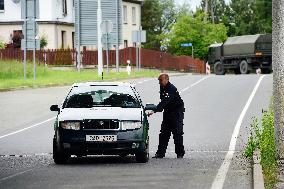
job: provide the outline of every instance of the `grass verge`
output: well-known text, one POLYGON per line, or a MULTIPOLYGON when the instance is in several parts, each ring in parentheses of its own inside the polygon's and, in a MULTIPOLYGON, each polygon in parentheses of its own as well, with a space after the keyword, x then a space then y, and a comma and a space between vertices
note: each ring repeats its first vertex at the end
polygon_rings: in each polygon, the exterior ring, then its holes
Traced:
MULTIPOLYGON (((36 80, 33 79, 33 65, 30 63, 27 64, 27 78, 25 81, 23 78, 23 71, 24 67, 21 62, 13 61, 0 61, 0 90, 6 90, 18 88, 29 87, 51 86, 72 84, 76 82, 95 81, 102 81, 102 77, 97 74, 97 70, 82 70, 80 73, 76 70, 53 70, 43 65, 37 65, 36 70, 36 80)), ((151 77, 156 77, 161 73, 157 70, 143 70, 139 71, 132 71, 130 76, 125 72, 114 72, 104 73, 104 81, 114 81, 128 79, 132 78, 151 77)))
POLYGON ((268 111, 263 113, 261 120, 261 123, 257 118, 253 118, 252 121, 251 125, 252 131, 251 137, 250 137, 246 148, 244 154, 247 157, 252 158, 255 149, 259 149, 261 154, 261 163, 263 171, 265 186, 266 189, 273 189, 276 183, 277 183, 278 171, 278 166, 276 156, 276 148, 274 138, 274 113, 272 109, 270 107, 268 111))

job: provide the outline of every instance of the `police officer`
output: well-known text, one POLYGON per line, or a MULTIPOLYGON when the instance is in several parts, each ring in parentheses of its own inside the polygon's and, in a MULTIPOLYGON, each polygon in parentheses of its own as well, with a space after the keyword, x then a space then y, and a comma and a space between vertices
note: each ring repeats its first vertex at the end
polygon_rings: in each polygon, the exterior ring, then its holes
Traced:
POLYGON ((183 143, 183 131, 184 107, 184 103, 179 94, 175 86, 169 82, 169 78, 168 74, 161 74, 158 79, 160 86, 160 102, 155 110, 149 113, 148 112, 148 116, 152 115, 153 113, 160 112, 164 110, 163 115, 163 119, 159 136, 159 143, 157 152, 153 158, 163 158, 165 155, 169 139, 170 139, 171 133, 173 133, 173 135, 175 146, 175 153, 177 154, 177 158, 183 158, 185 153, 183 143))

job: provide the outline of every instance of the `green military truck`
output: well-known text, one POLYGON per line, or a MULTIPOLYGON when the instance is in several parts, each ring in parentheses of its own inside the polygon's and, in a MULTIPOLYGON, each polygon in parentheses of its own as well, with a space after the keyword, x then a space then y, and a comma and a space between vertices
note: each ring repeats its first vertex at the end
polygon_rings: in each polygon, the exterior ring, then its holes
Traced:
POLYGON ((208 62, 211 67, 214 67, 214 71, 216 75, 224 75, 227 71, 232 70, 237 74, 247 74, 254 69, 260 68, 263 73, 272 73, 272 38, 271 34, 258 34, 256 35, 248 35, 242 36, 230 37, 223 43, 218 43, 210 45, 209 50, 208 58, 208 62))

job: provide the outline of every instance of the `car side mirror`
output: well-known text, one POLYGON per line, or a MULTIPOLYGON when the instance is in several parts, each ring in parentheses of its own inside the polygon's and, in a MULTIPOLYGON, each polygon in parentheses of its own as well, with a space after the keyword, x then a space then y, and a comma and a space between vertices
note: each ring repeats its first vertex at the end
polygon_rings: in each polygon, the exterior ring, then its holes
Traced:
POLYGON ((156 110, 157 106, 153 104, 149 104, 147 103, 145 107, 145 110, 156 110))
POLYGON ((59 112, 60 111, 60 107, 59 109, 58 105, 52 105, 50 108, 51 111, 55 111, 59 112))

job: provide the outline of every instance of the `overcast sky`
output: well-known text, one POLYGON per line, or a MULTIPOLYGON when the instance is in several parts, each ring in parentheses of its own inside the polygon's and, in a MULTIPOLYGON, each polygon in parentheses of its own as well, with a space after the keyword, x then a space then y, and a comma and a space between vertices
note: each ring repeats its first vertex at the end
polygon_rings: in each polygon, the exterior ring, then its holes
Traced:
MULTIPOLYGON (((186 2, 190 4, 192 10, 195 10, 197 6, 200 6, 201 0, 175 0, 177 4, 184 4, 182 3, 186 2)), ((226 0, 224 1, 228 3, 229 1, 230 0, 226 0)))
POLYGON ((189 3, 191 7, 192 10, 195 10, 196 6, 199 6, 201 2, 201 0, 175 0, 177 4, 183 4, 185 2, 189 3))

